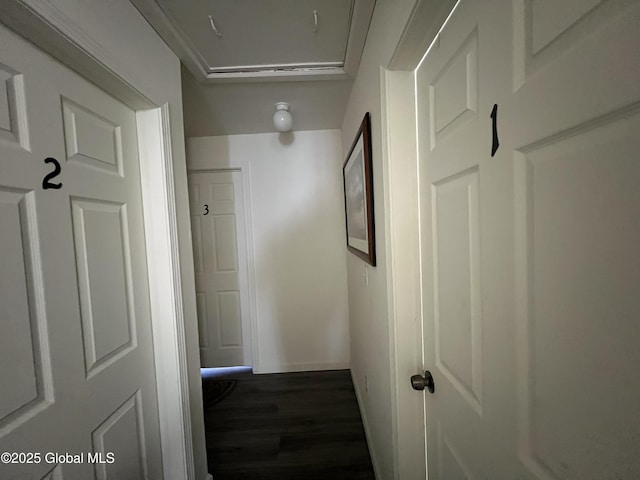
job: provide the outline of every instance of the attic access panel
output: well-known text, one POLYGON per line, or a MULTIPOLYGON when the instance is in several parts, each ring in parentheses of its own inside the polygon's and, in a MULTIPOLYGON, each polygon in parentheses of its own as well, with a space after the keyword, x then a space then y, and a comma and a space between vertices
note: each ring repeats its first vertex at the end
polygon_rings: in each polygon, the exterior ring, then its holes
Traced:
POLYGON ((216 0, 190 2, 187 9, 184 0, 157 0, 160 5, 196 48, 211 72, 242 71, 279 67, 330 66, 342 66, 344 62, 353 0, 216 0), (209 14, 213 20, 216 28, 221 36, 217 36, 210 23, 209 14), (318 28, 315 27, 314 9, 318 19, 318 28))
POLYGON ((314 76, 339 75, 345 77, 357 68, 374 6, 375 0, 130 0, 139 10, 197 78, 207 80, 299 76, 307 76, 311 80, 314 76))

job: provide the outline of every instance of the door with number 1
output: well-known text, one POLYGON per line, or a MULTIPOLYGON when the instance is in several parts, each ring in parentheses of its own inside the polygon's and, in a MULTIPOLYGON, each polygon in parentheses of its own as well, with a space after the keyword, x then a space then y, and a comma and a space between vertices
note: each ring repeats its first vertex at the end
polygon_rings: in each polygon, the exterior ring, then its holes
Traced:
POLYGON ((640 1, 525 1, 461 0, 436 42, 415 72, 418 120, 421 205, 424 369, 430 371, 436 387, 424 396, 429 479, 640 479, 640 430, 638 368, 640 361, 640 301, 636 290, 640 280, 640 188, 640 136, 640 1))
POLYGON ((241 171, 221 171, 189 174, 189 183, 192 231, 196 280, 196 293, 202 367, 220 367, 244 365, 252 365, 250 316, 248 278, 246 221, 241 171))

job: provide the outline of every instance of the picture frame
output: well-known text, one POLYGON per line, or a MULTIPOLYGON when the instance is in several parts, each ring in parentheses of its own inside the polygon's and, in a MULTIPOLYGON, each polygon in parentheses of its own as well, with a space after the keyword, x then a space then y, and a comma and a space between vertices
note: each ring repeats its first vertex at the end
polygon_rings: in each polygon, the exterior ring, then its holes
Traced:
POLYGON ((358 131, 343 165, 343 178, 347 249, 373 266, 376 265, 374 212, 373 185, 373 178, 370 115, 368 111, 364 116, 358 131))

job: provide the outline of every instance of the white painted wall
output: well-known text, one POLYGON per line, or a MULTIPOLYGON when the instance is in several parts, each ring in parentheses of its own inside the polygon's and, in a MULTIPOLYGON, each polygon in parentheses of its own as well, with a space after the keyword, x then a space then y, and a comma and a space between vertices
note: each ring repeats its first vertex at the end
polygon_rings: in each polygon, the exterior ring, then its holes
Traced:
POLYGON ((349 340, 345 257, 346 253, 343 198, 341 134, 339 130, 299 131, 286 134, 257 134, 187 138, 187 163, 190 171, 201 170, 240 168, 249 180, 247 212, 251 220, 252 241, 249 245, 254 263, 253 275, 255 283, 255 338, 258 343, 256 369, 259 373, 349 368, 349 340))
POLYGON ((347 153, 365 112, 370 112, 371 116, 377 263, 376 267, 369 266, 355 255, 349 254, 347 259, 349 302, 351 371, 369 444, 369 448, 378 480, 393 479, 395 474, 394 451, 393 407, 392 396, 396 396, 392 358, 394 335, 390 312, 390 274, 388 249, 390 236, 388 212, 389 182, 383 161, 386 144, 383 140, 383 115, 387 112, 382 107, 384 96, 382 79, 383 70, 389 63, 414 6, 416 0, 382 1, 377 2, 360 66, 351 92, 343 123, 343 155, 347 153), (368 269, 368 286, 363 275, 368 269))
POLYGON ((295 129, 306 131, 332 129, 340 128, 352 81, 345 80, 259 82, 221 83, 209 84, 199 83, 183 65, 182 78, 184 87, 183 98, 185 117, 185 133, 189 137, 213 136, 277 132, 271 120, 275 109, 273 104, 284 99, 290 104, 292 114, 295 118, 295 129))
MULTIPOLYGON (((72 29, 74 35, 101 52, 101 56, 108 59, 109 66, 123 78, 156 105, 168 104, 170 115, 171 141, 174 175, 176 208, 179 226, 180 262, 188 361, 192 437, 195 468, 195 480, 204 480, 207 476, 207 470, 199 363, 192 248, 191 244, 183 128, 180 64, 177 58, 128 0, 49 0, 48 4, 57 10, 57 19, 72 29)), ((170 438, 162 440, 171 442, 170 438)))

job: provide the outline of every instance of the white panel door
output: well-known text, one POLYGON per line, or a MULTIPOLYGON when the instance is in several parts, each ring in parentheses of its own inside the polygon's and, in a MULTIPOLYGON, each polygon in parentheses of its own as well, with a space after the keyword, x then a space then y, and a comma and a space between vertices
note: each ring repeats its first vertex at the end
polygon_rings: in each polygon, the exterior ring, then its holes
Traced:
POLYGON ((0 479, 162 479, 155 373, 151 333, 135 113, 9 31, 0 28, 0 452, 35 453, 26 464, 0 462, 0 479), (89 453, 101 453, 104 463, 89 463, 89 453), (54 454, 72 454, 73 464, 54 454))
POLYGON ((244 202, 242 183, 242 174, 239 170, 226 172, 194 173, 189 175, 190 201, 196 282, 196 292, 201 358, 202 367, 215 367, 252 365, 250 328, 248 276, 244 202))
POLYGON ((429 479, 640 479, 640 385, 636 379, 640 357, 640 255, 640 156, 640 1, 462 0, 416 73, 421 201, 424 367, 434 375, 435 393, 424 393, 429 479))

